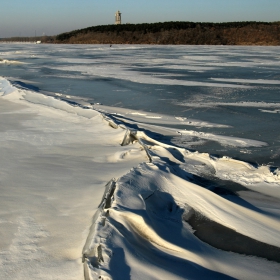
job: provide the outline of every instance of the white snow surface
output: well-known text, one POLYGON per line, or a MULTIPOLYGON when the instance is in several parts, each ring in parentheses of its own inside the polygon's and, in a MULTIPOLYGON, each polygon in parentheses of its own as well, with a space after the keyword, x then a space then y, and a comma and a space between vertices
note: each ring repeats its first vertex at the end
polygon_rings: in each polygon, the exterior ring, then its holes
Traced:
POLYGON ((0 279, 83 279, 83 268, 81 263, 82 249, 90 227, 91 219, 100 201, 104 191, 103 187, 110 178, 120 176, 130 168, 145 160, 146 156, 137 143, 132 146, 120 147, 120 143, 126 131, 112 129, 104 121, 98 112, 74 107, 53 98, 29 91, 20 91, 10 85, 5 79, 0 79, 0 90, 5 93, 0 99, 0 187, 1 191, 0 204, 0 279))
MULTIPOLYGON (((30 91, 15 88, 4 78, 0 78, 0 251, 0 279, 213 279, 279 279, 280 271, 279 261, 268 260, 251 254, 242 254, 216 248, 199 239, 189 222, 191 217, 195 213, 253 241, 260 242, 269 248, 280 248, 280 170, 273 171, 267 166, 253 166, 247 163, 226 157, 219 158, 162 143, 146 135, 145 131, 128 131, 125 122, 134 122, 157 132, 166 128, 155 125, 160 121, 183 122, 187 120, 127 110, 112 113, 98 105, 91 108, 74 107, 53 97, 30 91), (211 190, 211 184, 204 186, 200 178, 223 181, 235 186, 237 195, 221 195, 211 190), (104 194, 105 186, 112 178, 109 189, 104 194), (129 145, 120 146, 121 142, 129 145)), ((228 137, 227 141, 237 142, 242 140, 228 137)), ((243 139, 249 145, 263 145, 243 139)), ((204 123, 215 126, 219 124, 204 123)), ((184 131, 180 133, 194 133, 184 131)))

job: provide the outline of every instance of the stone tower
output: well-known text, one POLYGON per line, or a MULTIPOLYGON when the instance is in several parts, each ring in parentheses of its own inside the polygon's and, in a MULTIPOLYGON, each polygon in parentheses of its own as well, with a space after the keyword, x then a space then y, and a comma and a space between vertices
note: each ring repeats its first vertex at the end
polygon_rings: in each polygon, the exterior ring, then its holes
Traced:
POLYGON ((115 24, 121 24, 121 14, 119 10, 115 13, 115 24))

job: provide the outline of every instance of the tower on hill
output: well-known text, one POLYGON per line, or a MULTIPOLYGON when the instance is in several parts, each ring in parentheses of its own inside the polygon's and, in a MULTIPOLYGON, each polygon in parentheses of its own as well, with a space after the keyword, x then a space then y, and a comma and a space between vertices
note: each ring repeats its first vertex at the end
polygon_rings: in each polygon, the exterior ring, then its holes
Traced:
POLYGON ((115 13, 115 24, 121 24, 121 14, 119 10, 115 13))

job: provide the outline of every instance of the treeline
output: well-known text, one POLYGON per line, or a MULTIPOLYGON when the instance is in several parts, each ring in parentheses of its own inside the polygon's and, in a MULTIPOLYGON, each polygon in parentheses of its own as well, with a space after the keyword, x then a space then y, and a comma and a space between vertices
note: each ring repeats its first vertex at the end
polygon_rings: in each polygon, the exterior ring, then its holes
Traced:
POLYGON ((94 26, 82 29, 60 34, 56 38, 57 41, 64 41, 68 40, 72 37, 83 34, 94 33, 107 33, 107 32, 120 34, 118 33, 123 32, 141 32, 145 34, 150 33, 154 33, 173 30, 183 30, 200 28, 203 29, 210 29, 215 28, 220 29, 237 28, 241 28, 251 26, 258 26, 262 25, 267 26, 280 25, 280 22, 229 22, 217 23, 205 22, 162 22, 164 23, 158 22, 160 23, 151 23, 133 24, 111 25, 106 25, 94 26))
POLYGON ((111 25, 107 25, 95 26, 60 34, 55 38, 54 43, 87 44, 168 44, 209 45, 280 45, 280 22, 226 22, 222 23, 188 22, 165 22, 161 23, 154 23, 111 25))
POLYGON ((54 36, 45 36, 23 37, 17 36, 19 37, 2 38, 0 38, 0 42, 27 42, 25 43, 32 42, 41 41, 45 43, 53 43, 55 41, 56 37, 54 36))

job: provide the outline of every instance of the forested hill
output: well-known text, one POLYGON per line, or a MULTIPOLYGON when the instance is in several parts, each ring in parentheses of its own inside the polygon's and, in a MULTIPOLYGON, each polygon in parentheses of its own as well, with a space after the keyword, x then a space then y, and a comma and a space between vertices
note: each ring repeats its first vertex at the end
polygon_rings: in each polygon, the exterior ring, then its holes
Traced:
POLYGON ((180 22, 162 22, 164 23, 140 24, 104 25, 90 27, 61 34, 56 36, 54 43, 69 43, 92 44, 176 44, 199 45, 280 45, 280 22, 228 22, 224 23, 180 22))

